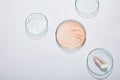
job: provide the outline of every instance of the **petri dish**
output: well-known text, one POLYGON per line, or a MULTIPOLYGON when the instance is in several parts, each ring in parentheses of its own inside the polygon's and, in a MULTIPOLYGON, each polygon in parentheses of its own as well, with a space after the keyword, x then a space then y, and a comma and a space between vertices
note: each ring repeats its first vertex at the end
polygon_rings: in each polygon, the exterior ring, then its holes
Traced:
POLYGON ((90 52, 87 58, 87 67, 88 71, 90 74, 91 75, 95 78, 97 79, 101 79, 99 80, 107 78, 111 73, 113 68, 113 58, 110 52, 103 48, 96 48, 91 51, 90 52))
POLYGON ((97 15, 99 8, 99 0, 75 0, 75 9, 79 16, 80 15, 82 17, 87 18, 91 18, 97 15))
POLYGON ((30 14, 26 19, 25 24, 25 29, 26 33, 30 38, 37 39, 42 38, 46 33, 48 29, 48 22, 47 18, 44 14, 40 13, 34 13, 30 14))
POLYGON ((58 25, 58 26, 56 30, 56 32, 55 37, 56 35, 56 40, 59 46, 66 50, 75 50, 80 48, 84 43, 86 39, 86 32, 82 24, 79 22, 75 20, 66 20, 62 22, 58 25))

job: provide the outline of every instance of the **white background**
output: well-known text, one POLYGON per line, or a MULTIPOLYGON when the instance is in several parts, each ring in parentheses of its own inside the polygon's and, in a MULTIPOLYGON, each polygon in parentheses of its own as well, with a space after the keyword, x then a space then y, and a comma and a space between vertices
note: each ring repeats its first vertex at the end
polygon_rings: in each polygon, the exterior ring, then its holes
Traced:
POLYGON ((89 19, 85 19, 81 17, 75 12, 74 5, 75 0, 0 0, 0 80, 94 80, 94 79, 88 72, 86 66, 86 59, 88 54, 92 49, 97 48, 104 48, 108 50, 112 55, 114 59, 114 66, 112 74, 107 78, 104 80, 120 80, 120 75, 119 77, 120 71, 120 24, 120 0, 100 0, 100 8, 98 14, 93 18, 89 19), (55 31, 59 23, 63 21, 69 19, 73 19, 81 22, 84 26, 86 30, 86 40, 85 44, 80 50, 73 54, 69 54, 60 49, 56 43, 55 36, 55 31), (24 23, 27 16, 36 12, 40 12, 47 16, 49 23, 49 27, 48 31, 46 35, 43 39, 37 40, 32 39, 27 36, 25 32, 25 27, 24 23))

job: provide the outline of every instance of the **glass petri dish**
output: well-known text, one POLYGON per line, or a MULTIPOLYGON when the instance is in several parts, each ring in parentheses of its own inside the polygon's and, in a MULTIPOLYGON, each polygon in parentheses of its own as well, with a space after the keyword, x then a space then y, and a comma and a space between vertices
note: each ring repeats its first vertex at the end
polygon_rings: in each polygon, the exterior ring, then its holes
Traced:
POLYGON ((106 49, 100 48, 95 48, 97 49, 93 49, 89 54, 87 58, 87 67, 88 71, 90 74, 91 75, 95 78, 97 79, 101 79, 99 80, 107 78, 111 73, 113 68, 113 58, 111 54, 110 55, 110 51, 109 53, 106 49))
POLYGON ((80 15, 82 17, 87 18, 91 18, 97 15, 99 8, 99 0, 75 0, 75 9, 79 16, 80 15))
POLYGON ((25 24, 25 29, 26 33, 30 38, 37 39, 42 38, 46 33, 48 29, 48 22, 47 18, 44 14, 40 13, 34 13, 30 14, 26 19, 25 24))
POLYGON ((82 24, 79 22, 75 20, 66 20, 64 21, 58 25, 58 28, 57 26, 55 37, 56 35, 56 40, 59 46, 66 50, 75 50, 80 48, 84 43, 86 39, 86 32, 82 24))

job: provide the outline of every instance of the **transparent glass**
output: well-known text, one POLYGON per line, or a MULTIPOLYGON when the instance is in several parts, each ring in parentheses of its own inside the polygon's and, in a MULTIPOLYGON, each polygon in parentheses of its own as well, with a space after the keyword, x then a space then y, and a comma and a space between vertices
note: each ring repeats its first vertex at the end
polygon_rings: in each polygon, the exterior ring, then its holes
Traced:
POLYGON ((99 0, 75 0, 75 9, 79 16, 80 15, 82 17, 87 18, 91 18, 97 15, 99 8, 99 0))
MULTIPOLYGON (((113 58, 111 54, 105 49, 101 48, 95 48, 97 49, 93 49, 89 54, 87 58, 87 67, 88 71, 94 78, 99 79, 104 79, 108 77, 111 73, 113 68, 113 58), (94 62, 94 57, 96 57, 96 55, 98 59, 101 59, 102 65, 96 65, 96 62, 94 62)), ((101 62, 97 61, 98 64, 101 64, 99 63, 101 62)))
POLYGON ((84 42, 85 44, 86 36, 86 32, 82 24, 79 22, 75 20, 66 20, 64 21, 58 25, 58 28, 57 26, 55 37, 56 35, 56 40, 59 46, 66 50, 74 50, 79 49, 82 45, 83 47, 84 42))
POLYGON ((25 27, 26 33, 30 38, 37 39, 42 38, 46 33, 48 29, 48 21, 46 16, 41 13, 33 13, 27 17, 25 23, 25 27))

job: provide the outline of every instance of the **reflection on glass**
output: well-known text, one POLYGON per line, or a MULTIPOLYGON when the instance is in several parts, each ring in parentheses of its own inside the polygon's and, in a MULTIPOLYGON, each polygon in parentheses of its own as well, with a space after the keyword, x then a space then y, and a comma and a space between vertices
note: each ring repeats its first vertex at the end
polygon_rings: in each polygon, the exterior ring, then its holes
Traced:
POLYGON ((99 0, 75 0, 75 8, 77 13, 81 16, 85 18, 89 18, 93 17, 98 13, 99 7, 99 0))
POLYGON ((103 79, 107 77, 111 74, 113 67, 113 60, 112 56, 106 49, 100 48, 95 48, 97 49, 93 49, 89 54, 87 58, 87 67, 90 74, 95 78, 99 79, 103 79))
POLYGON ((30 15, 29 15, 26 20, 25 22, 25 26, 26 34, 31 38, 37 39, 43 37, 46 33, 48 29, 48 21, 46 17, 46 16, 41 13, 34 13, 30 15))

